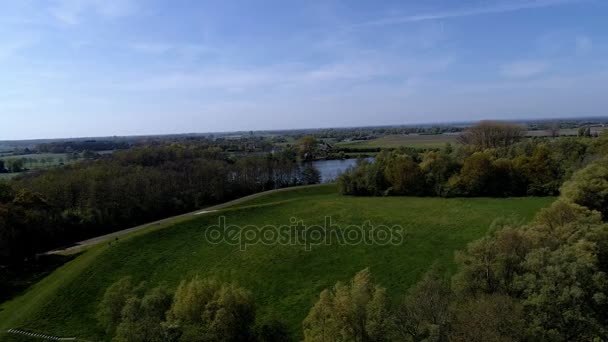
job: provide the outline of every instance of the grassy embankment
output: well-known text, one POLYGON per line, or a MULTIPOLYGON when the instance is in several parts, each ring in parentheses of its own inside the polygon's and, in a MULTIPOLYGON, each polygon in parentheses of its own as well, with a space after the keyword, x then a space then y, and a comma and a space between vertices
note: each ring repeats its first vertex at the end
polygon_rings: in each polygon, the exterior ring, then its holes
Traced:
MULTIPOLYGON (((529 220, 540 208, 550 205, 554 198, 459 199, 398 197, 380 198, 360 198, 339 196, 333 184, 317 187, 278 192, 239 203, 224 210, 157 226, 120 238, 118 243, 110 246, 106 243, 90 248, 31 288, 21 297, 0 305, 0 334, 11 327, 60 336, 74 336, 92 339, 101 337, 94 316, 98 303, 106 288, 121 277, 130 275, 137 281, 146 281, 149 287, 164 283, 173 288, 183 279, 196 275, 234 282, 251 290, 257 302, 259 320, 278 319, 287 323, 296 337, 300 337, 301 323, 322 289, 332 286, 337 280, 347 280, 364 267, 370 267, 378 282, 388 288, 390 296, 397 298, 423 274, 433 262, 439 262, 454 271, 453 252, 462 248, 470 241, 483 236, 495 218, 513 215, 529 220), (325 216, 331 216, 334 224, 344 227, 351 224, 361 225, 369 219, 372 224, 401 225, 408 231, 404 243, 397 246, 385 246, 360 244, 348 246, 335 245, 314 247, 309 253, 301 246, 255 245, 242 252, 237 246, 207 243, 204 237, 205 228, 216 223, 220 215, 224 215, 229 225, 288 225, 292 217, 303 220, 306 225, 323 223, 325 216)), ((14 337, 0 336, 2 340, 18 340, 14 337)))

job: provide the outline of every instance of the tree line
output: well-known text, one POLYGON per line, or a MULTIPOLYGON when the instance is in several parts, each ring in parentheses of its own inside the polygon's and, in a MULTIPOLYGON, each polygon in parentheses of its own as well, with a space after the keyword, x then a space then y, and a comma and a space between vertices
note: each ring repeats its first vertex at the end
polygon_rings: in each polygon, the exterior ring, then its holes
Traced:
POLYGON ((296 152, 288 149, 282 153, 239 157, 230 156, 217 147, 196 143, 164 144, 140 147, 116 152, 110 157, 87 161, 0 183, 0 264, 19 262, 35 254, 79 240, 140 224, 262 191, 296 185, 319 183, 319 172, 310 165, 302 167, 296 162, 296 152))
POLYGON ((604 135, 598 138, 580 137, 554 139, 540 138, 519 140, 516 127, 502 126, 505 131, 500 131, 500 126, 490 126, 483 124, 466 132, 461 140, 465 144, 454 146, 448 144, 441 150, 420 152, 413 149, 401 149, 379 153, 374 161, 360 160, 357 165, 340 176, 338 182, 341 193, 349 195, 370 196, 402 195, 423 196, 494 196, 498 197, 511 196, 540 196, 557 195, 561 184, 577 170, 608 152, 608 136, 604 135))

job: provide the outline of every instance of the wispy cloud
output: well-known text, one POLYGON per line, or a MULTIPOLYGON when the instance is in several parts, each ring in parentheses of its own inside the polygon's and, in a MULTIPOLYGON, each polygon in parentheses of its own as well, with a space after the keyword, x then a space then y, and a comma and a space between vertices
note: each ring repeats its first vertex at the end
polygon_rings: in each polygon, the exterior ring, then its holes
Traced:
POLYGON ((506 64, 501 67, 501 73, 504 77, 511 78, 526 78, 538 75, 543 73, 549 68, 549 63, 542 61, 519 61, 506 64))
POLYGON ((134 12, 137 7, 133 0, 56 0, 52 6, 49 9, 50 14, 63 23, 69 25, 74 25, 79 23, 86 12, 92 12, 99 16, 108 17, 119 17, 128 15, 134 12))
POLYGON ((257 94, 261 88, 286 89, 293 91, 308 89, 317 90, 339 85, 338 89, 345 89, 354 86, 359 83, 373 82, 377 81, 382 83, 384 78, 389 78, 405 82, 410 79, 424 77, 444 70, 453 63, 453 58, 449 57, 428 59, 423 61, 416 59, 406 59, 395 61, 385 57, 367 60, 353 60, 316 66, 293 64, 277 64, 262 68, 229 68, 217 66, 204 69, 176 72, 153 73, 149 72, 144 75, 134 77, 125 83, 125 88, 130 91, 171 90, 181 90, 204 89, 235 92, 253 91, 257 94))
POLYGON ((510 12, 528 9, 541 8, 566 4, 580 1, 582 0, 533 0, 517 1, 513 0, 490 5, 458 9, 440 12, 400 16, 393 16, 365 22, 354 25, 356 27, 375 26, 379 26, 395 24, 409 23, 436 20, 463 17, 476 16, 480 15, 510 12))

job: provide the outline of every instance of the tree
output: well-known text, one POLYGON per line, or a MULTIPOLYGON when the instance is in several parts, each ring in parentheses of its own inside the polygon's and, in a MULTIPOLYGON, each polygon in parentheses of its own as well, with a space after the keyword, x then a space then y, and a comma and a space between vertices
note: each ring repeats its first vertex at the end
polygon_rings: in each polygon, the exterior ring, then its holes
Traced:
POLYGON ((471 196, 484 195, 488 193, 487 184, 493 176, 493 170, 491 158, 487 153, 477 152, 466 158, 460 172, 456 177, 452 177, 449 182, 450 189, 456 189, 456 193, 459 194, 471 196))
POLYGON ((561 182, 560 167, 552 158, 550 148, 546 145, 537 145, 530 157, 521 156, 515 159, 514 166, 516 172, 524 177, 527 183, 527 195, 555 195, 561 182))
POLYGON ((315 137, 311 136, 305 136, 299 141, 298 146, 300 158, 303 160, 315 160, 318 150, 318 142, 315 137))
POLYGON ((117 326, 119 325, 122 319, 122 312, 129 298, 133 296, 133 286, 130 277, 125 277, 111 285, 106 291, 99 305, 97 316, 98 321, 108 336, 113 336, 117 326))
MULTIPOLYGON (((569 237, 570 243, 562 243, 557 249, 539 248, 530 252, 526 259, 524 266, 527 272, 521 276, 520 284, 524 297, 523 302, 527 309, 530 334, 534 340, 581 341, 604 340, 608 337, 608 331, 605 324, 608 317, 608 278, 598 262, 598 243, 588 238, 576 239, 569 237)), ((601 227, 604 247, 606 242, 607 231, 605 226, 601 227)), ((593 235, 597 234, 596 229, 587 230, 593 235)))
POLYGON ((525 324, 522 306, 511 298, 503 295, 483 295, 478 297, 468 298, 454 303, 451 307, 451 332, 449 338, 450 341, 459 342, 506 342, 523 340, 525 333, 525 324))
POLYGON ((15 191, 11 185, 7 182, 4 182, 0 181, 0 203, 8 203, 10 202, 14 199, 15 195, 15 191))
POLYGON ((359 159, 355 168, 349 168, 348 170, 338 177, 338 188, 341 193, 346 195, 367 196, 376 196, 383 195, 387 187, 388 182, 385 177, 384 166, 382 162, 377 158, 375 162, 371 162, 365 159, 359 159))
POLYGON ((8 171, 5 166, 5 162, 4 160, 0 160, 0 173, 4 173, 8 172, 8 171))
POLYGON ((343 323, 336 317, 334 303, 334 296, 330 290, 326 289, 321 292, 318 300, 310 311, 303 323, 304 329, 304 341, 317 342, 328 342, 338 340, 341 328, 339 324, 343 323))
POLYGON ((302 183, 305 185, 317 184, 321 182, 321 175, 319 170, 310 163, 306 163, 303 168, 301 174, 302 183))
POLYGON ((608 159, 603 159, 592 163, 580 170, 574 173, 571 179, 563 184, 561 191, 561 195, 564 199, 602 213, 604 220, 608 219, 608 159))
POLYGON ((506 147, 520 140, 523 136, 525 131, 522 126, 512 124, 504 122, 486 121, 482 121, 476 125, 471 127, 462 134, 458 136, 458 141, 465 145, 470 145, 480 150, 491 148, 506 147))
POLYGON ((271 320, 271 321, 263 323, 255 327, 255 334, 257 342, 286 342, 293 341, 289 331, 287 326, 283 323, 279 321, 275 320, 271 320))
POLYGON ((16 173, 24 171, 24 166, 25 164, 23 159, 21 158, 15 158, 13 159, 9 159, 7 162, 8 170, 11 172, 16 173))
POLYGON ((465 252, 457 252, 456 261, 461 265, 460 272, 454 276, 454 286, 457 292, 467 294, 485 293, 490 294, 498 292, 511 293, 515 291, 516 276, 521 273, 522 264, 531 248, 532 242, 522 229, 506 226, 498 228, 489 235, 468 244, 465 252))
POLYGON ((452 298, 452 294, 448 281, 444 276, 438 266, 434 265, 424 276, 418 283, 409 290, 407 295, 397 309, 395 313, 395 326, 396 338, 400 340, 427 341, 446 341, 449 329, 449 306, 452 298))
POLYGON ((141 299, 137 296, 132 296, 127 299, 121 314, 121 321, 116 330, 116 334, 112 341, 123 342, 139 342, 143 341, 158 342, 162 342, 167 341, 167 334, 164 323, 165 318, 165 314, 170 307, 172 297, 165 287, 160 286, 148 291, 141 299))
POLYGON ((250 292, 234 285, 224 285, 217 291, 212 299, 206 306, 202 315, 203 325, 207 327, 208 335, 213 336, 212 341, 219 341, 234 342, 247 341, 252 338, 252 333, 251 329, 255 321, 255 306, 250 292))
POLYGON ((425 179, 419 166, 410 156, 404 155, 396 155, 388 159, 385 169, 385 176, 391 187, 388 192, 389 194, 400 195, 418 195, 422 193, 425 179))
POLYGON ((559 137, 560 133, 560 126, 559 122, 555 122, 548 124, 546 127, 547 132, 548 132, 550 137, 554 138, 559 137))
POLYGON ((425 153, 420 164, 420 168, 425 175, 426 183, 431 186, 433 194, 437 196, 445 196, 447 191, 447 182, 449 178, 458 172, 459 166, 449 153, 450 147, 441 152, 431 151, 425 153))
POLYGON ((570 224, 578 223, 587 224, 601 224, 601 215, 599 212, 590 210, 586 207, 562 199, 558 199, 548 208, 541 209, 536 215, 534 219, 535 224, 546 227, 550 230, 555 231, 570 224))
POLYGON ((369 268, 358 273, 348 284, 338 282, 332 290, 324 290, 321 294, 319 300, 311 310, 303 323, 304 327, 304 341, 358 341, 362 342, 375 341, 387 341, 390 335, 389 313, 387 307, 386 289, 374 284, 369 268))
POLYGON ((195 278, 190 281, 182 281, 175 294, 173 304, 167 316, 170 324, 180 327, 183 332, 181 341, 249 341, 252 337, 252 327, 255 321, 255 306, 251 294, 247 291, 237 286, 226 284, 220 284, 215 281, 195 278))
POLYGON ((581 126, 583 127, 579 127, 578 132, 578 136, 581 137, 590 137, 592 136, 591 132, 591 128, 588 126, 581 126))

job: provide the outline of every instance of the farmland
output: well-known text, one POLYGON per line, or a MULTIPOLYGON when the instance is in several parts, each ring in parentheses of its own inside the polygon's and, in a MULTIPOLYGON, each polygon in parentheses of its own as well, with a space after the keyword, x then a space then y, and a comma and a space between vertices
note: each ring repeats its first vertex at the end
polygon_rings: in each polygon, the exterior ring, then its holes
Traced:
POLYGON ((449 134, 423 135, 413 134, 408 135, 389 135, 370 140, 354 141, 346 142, 337 144, 338 147, 361 148, 396 148, 401 147, 424 148, 441 148, 447 143, 455 143, 457 135, 449 134))

